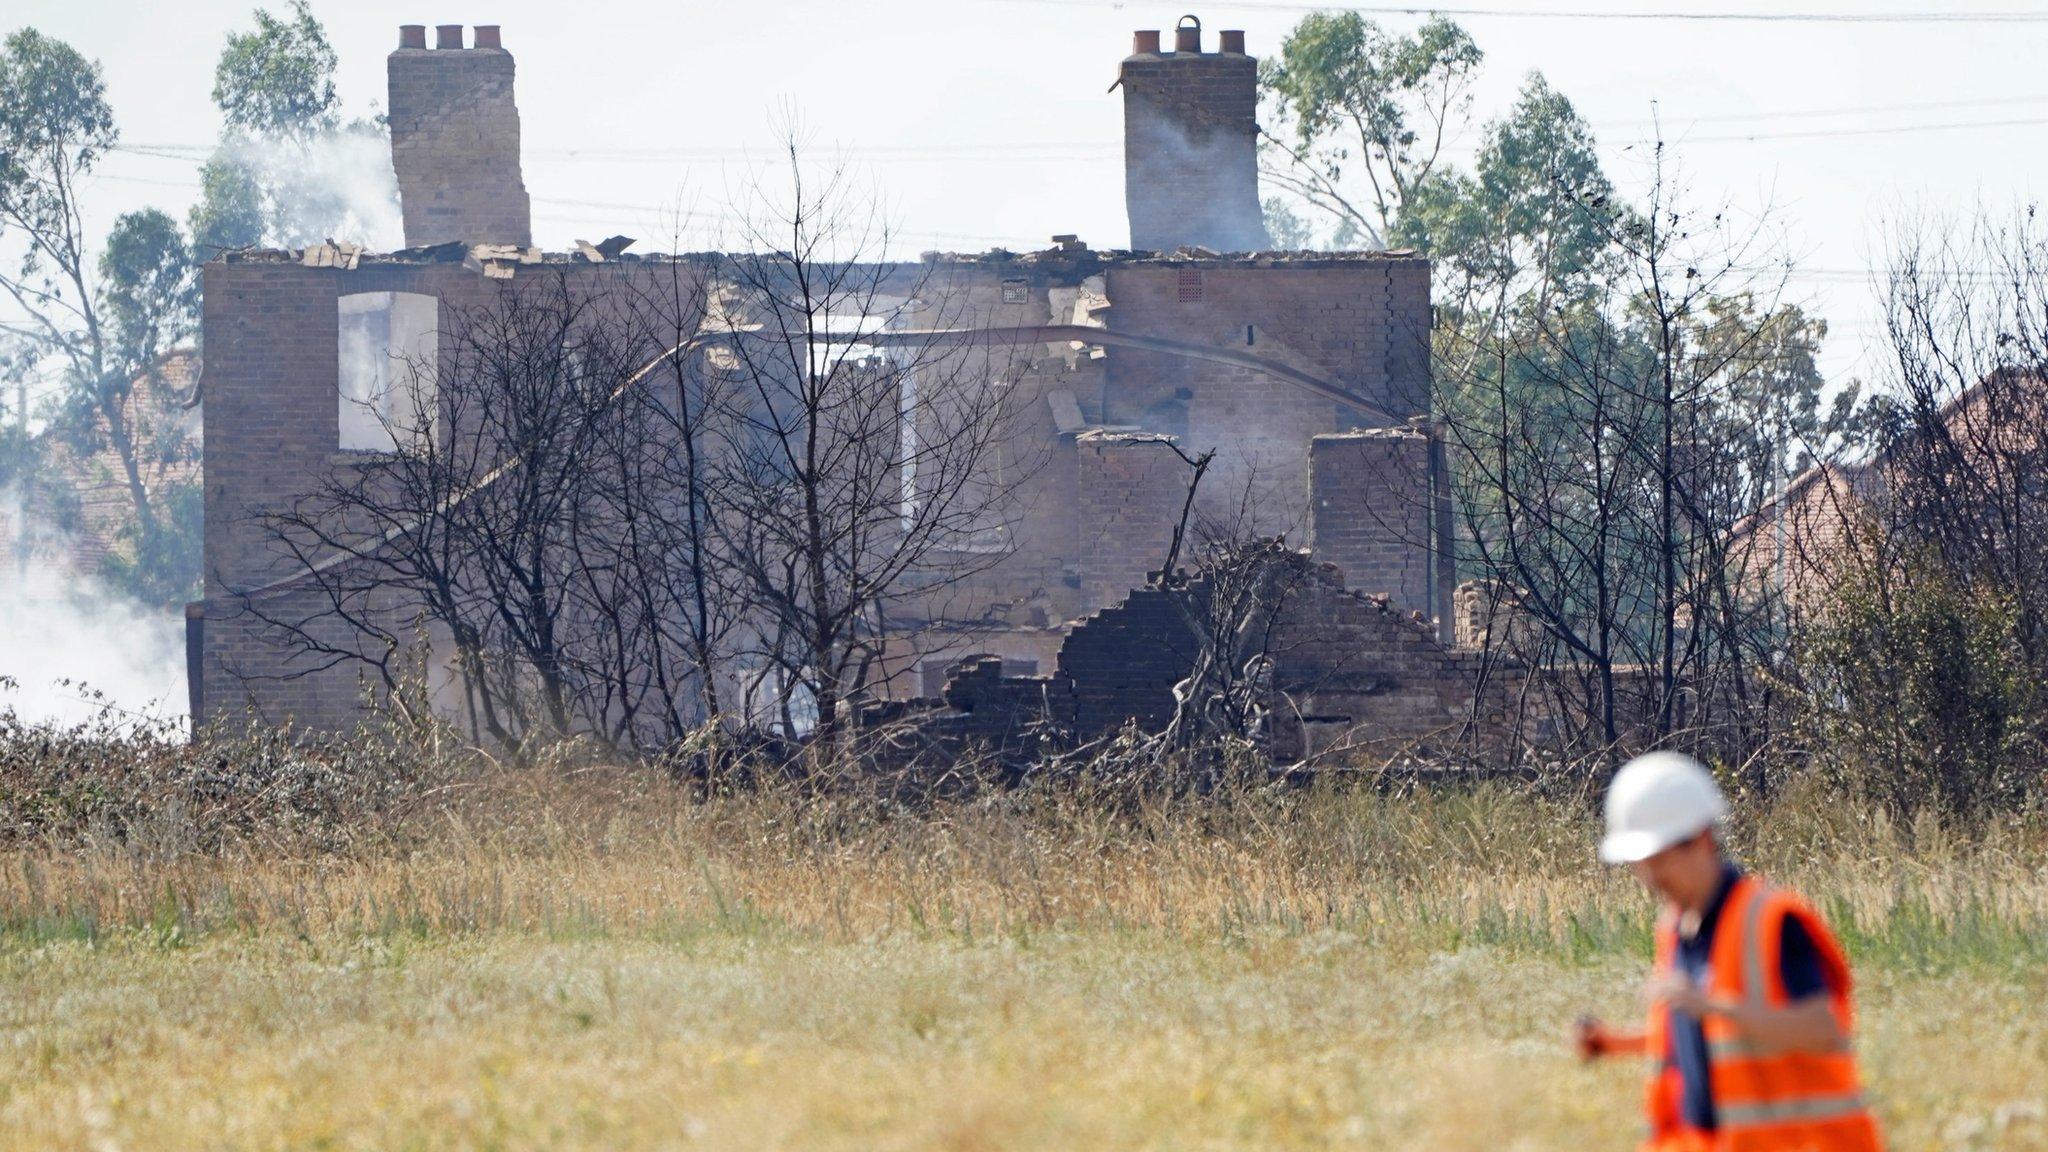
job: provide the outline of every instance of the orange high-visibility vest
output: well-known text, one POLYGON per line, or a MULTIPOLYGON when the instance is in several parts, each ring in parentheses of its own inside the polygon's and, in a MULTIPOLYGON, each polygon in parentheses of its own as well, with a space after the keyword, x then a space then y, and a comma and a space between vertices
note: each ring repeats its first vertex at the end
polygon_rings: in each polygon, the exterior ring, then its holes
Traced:
MULTIPOLYGON (((1852 1028, 1851 977, 1844 954, 1820 917, 1794 896, 1772 889, 1745 873, 1730 889, 1721 908, 1710 955, 1707 993, 1776 1008, 1791 1006, 1782 979, 1780 959, 1783 927, 1788 916, 1797 918, 1814 944, 1844 1044, 1836 1051, 1767 1053, 1750 1044, 1725 1014, 1708 1014, 1702 1022, 1717 1129, 1709 1133, 1688 1126, 1683 1118, 1681 1074, 1670 1058, 1669 1008, 1659 1003, 1650 1010, 1647 1051, 1654 1068, 1646 1096, 1651 1133, 1643 1152, 1877 1152, 1882 1146, 1877 1126, 1864 1102, 1858 1068, 1846 1042, 1852 1028)), ((1674 971, 1678 939, 1675 917, 1667 914, 1659 923, 1656 942, 1658 971, 1674 971)))

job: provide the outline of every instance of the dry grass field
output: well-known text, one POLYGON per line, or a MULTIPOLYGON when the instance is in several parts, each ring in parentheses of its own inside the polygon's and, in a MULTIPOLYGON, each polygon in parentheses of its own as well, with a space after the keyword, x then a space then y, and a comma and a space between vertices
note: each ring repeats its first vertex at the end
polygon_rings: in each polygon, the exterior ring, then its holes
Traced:
MULTIPOLYGON (((203 852, 180 848, 172 812, 162 840, 16 842, 0 859, 0 1149, 787 1149, 1626 1148, 1636 1135, 1637 1067, 1578 1065, 1562 1039, 1576 1013, 1632 1014, 1648 948, 1649 903, 1628 878, 1593 865, 1586 809, 1497 789, 1434 796, 1327 790, 1142 805, 1018 794, 912 814, 775 792, 703 802, 647 774, 503 772, 408 816, 403 834, 321 851, 255 836, 203 852)), ((2030 821, 1955 836, 1811 799, 1746 813, 1736 835, 1746 860, 1811 894, 1843 932, 1859 967, 1866 1068, 1896 1148, 2048 1148, 2048 835, 2030 821)))

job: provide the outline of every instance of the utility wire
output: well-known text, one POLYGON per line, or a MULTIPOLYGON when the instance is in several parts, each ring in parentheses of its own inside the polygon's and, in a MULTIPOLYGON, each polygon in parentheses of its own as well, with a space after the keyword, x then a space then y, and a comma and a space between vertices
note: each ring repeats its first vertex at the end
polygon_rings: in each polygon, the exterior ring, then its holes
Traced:
MULTIPOLYGON (((2002 12, 1998 11, 1836 12, 1802 11, 1776 12, 1742 12, 1679 10, 1606 11, 1581 9, 1517 9, 1493 7, 1464 7, 1260 2, 1256 0, 1240 0, 1222 5, 1225 10, 1293 12, 1347 11, 1369 16, 1431 16, 1590 21, 1807 24, 2048 24, 2048 11, 2002 12)), ((1123 8, 1121 0, 1106 4, 1097 0, 1005 0, 1011 3, 1114 9, 1123 8)))
POLYGON ((1882 113, 1928 111, 2043 103, 2048 101, 2048 95, 2030 95, 1886 105, 1846 106, 1813 109, 1668 117, 1662 120, 1645 119, 1624 121, 1606 121, 1595 124, 1596 128, 1621 127, 1644 127, 1660 123, 1716 123, 1809 118, 1821 118, 1882 113))
POLYGON ((1806 140, 1990 128, 2026 127, 2048 124, 2048 118, 2037 117, 1989 121, 1969 121, 1860 128, 1845 128, 1706 136, 1678 136, 1668 142, 1679 145, 1777 140, 1806 140))
MULTIPOLYGON (((964 162, 1030 162, 1097 159, 1122 152, 1122 141, 1068 141, 1008 144, 949 142, 853 149, 853 159, 891 161, 948 158, 964 162)), ((1597 132, 1664 126, 1847 116, 1882 113, 1945 110, 2048 103, 2048 94, 2008 97, 1735 114, 1669 117, 1658 120, 1598 121, 1588 123, 1597 132)), ((1677 143, 1710 143, 1891 134, 1978 128, 2030 126, 2048 123, 2048 117, 1883 126, 1778 130, 1679 138, 1677 143)), ((662 148, 528 148, 525 155, 587 160, 646 163, 745 158, 751 150, 742 145, 662 148)), ((186 162, 211 154, 216 146, 196 144, 140 143, 113 145, 111 152, 186 162)))

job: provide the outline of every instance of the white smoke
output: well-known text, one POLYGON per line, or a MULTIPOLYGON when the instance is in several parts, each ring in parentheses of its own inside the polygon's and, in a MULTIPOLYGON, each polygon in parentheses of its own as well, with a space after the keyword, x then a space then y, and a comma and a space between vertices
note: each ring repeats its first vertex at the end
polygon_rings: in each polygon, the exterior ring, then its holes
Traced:
POLYGON ((0 497, 0 614, 0 714, 10 710, 26 722, 67 725, 104 717, 120 724, 173 721, 188 714, 182 616, 174 611, 149 611, 54 558, 65 550, 39 546, 25 564, 15 545, 23 539, 21 503, 10 492, 0 497))
MULTIPOLYGON (((66 725, 103 718, 117 724, 168 723, 188 715, 183 614, 146 609, 65 560, 73 551, 41 522, 29 522, 18 490, 0 489, 0 713, 11 711, 24 722, 66 725)), ((387 135, 374 125, 356 124, 303 141, 239 137, 223 140, 218 157, 243 168, 264 191, 273 241, 296 245, 332 238, 382 251, 403 246, 403 225, 387 135)))
POLYGON ((272 223, 283 243, 298 245, 331 239, 363 245, 372 251, 389 251, 403 246, 403 224, 388 137, 380 128, 365 124, 324 133, 305 141, 240 137, 224 141, 221 150, 271 192, 277 214, 272 223))

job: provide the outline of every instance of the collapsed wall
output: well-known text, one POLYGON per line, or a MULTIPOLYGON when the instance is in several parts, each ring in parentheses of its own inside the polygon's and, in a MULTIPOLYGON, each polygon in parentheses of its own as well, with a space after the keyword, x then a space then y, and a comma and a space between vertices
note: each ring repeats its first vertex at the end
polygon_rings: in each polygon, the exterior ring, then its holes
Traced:
MULTIPOLYGON (((1349 589, 1336 566, 1274 544, 1267 545, 1254 626, 1238 630, 1248 641, 1227 658, 1234 668, 1254 668, 1266 711, 1258 736, 1275 762, 1287 763, 1339 752, 1381 757, 1509 746, 1522 737, 1522 718, 1512 705, 1527 677, 1523 667, 1479 650, 1442 644, 1431 621, 1384 596, 1349 589)), ((1215 619, 1215 573, 1204 573, 1184 583, 1135 589, 1127 598, 1078 622, 1059 653, 1057 669, 1047 676, 1004 676, 997 657, 973 656, 953 666, 942 697, 919 722, 956 745, 975 744, 1016 760, 1035 757, 1054 747, 1078 747, 1134 724, 1142 732, 1160 733, 1171 724, 1215 619)), ((905 712, 892 708, 885 719, 902 720, 905 712)))

